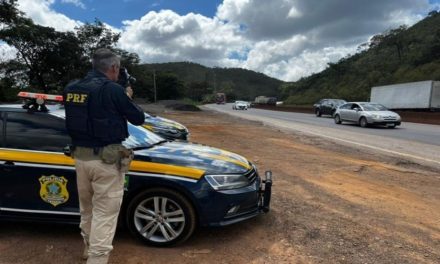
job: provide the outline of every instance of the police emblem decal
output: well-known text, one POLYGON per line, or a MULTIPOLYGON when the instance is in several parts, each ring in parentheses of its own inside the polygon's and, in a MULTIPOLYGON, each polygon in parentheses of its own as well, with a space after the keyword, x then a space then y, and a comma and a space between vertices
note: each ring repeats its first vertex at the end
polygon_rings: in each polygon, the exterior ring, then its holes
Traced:
POLYGON ((68 180, 64 176, 58 177, 54 175, 46 176, 42 175, 39 179, 40 185, 40 196, 42 200, 53 205, 55 207, 60 204, 67 202, 69 198, 69 194, 67 188, 67 184, 68 180))

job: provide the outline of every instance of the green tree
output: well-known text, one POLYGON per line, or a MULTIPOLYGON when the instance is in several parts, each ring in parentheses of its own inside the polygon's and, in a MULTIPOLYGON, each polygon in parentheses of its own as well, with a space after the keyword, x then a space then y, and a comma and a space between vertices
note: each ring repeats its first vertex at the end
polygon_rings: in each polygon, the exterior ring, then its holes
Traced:
MULTIPOLYGON (((115 33, 99 20, 97 18, 94 23, 87 23, 79 27, 75 28, 79 44, 85 57, 87 61, 91 61, 91 58, 94 52, 95 51, 100 48, 107 48, 112 50, 116 53, 121 56, 121 65, 129 70, 132 70, 134 65, 137 65, 140 61, 139 56, 135 53, 131 53, 122 49, 116 47, 120 37, 120 33, 115 33)), ((90 64, 86 62, 84 71, 90 68, 90 64)))
POLYGON ((81 46, 86 56, 90 59, 94 51, 99 48, 106 48, 113 49, 118 41, 120 37, 120 33, 114 33, 108 28, 100 20, 96 19, 94 23, 87 23, 81 26, 76 28, 77 36, 81 46))
POLYGON ((83 58, 80 46, 75 36, 72 32, 57 32, 52 28, 35 25, 32 20, 27 18, 20 12, 16 8, 16 0, 1 0, 0 7, 1 13, 6 16, 1 19, 2 27, 0 31, 0 39, 17 50, 17 58, 9 62, 13 64, 23 64, 26 68, 26 73, 29 85, 36 87, 46 92, 53 89, 58 89, 66 84, 71 77, 76 77, 75 71, 75 67, 83 63, 83 58))
POLYGON ((156 75, 157 91, 157 100, 163 100, 176 99, 181 98, 184 93, 184 86, 182 82, 178 79, 176 75, 169 73, 158 72, 156 75))
POLYGON ((210 90, 208 82, 204 81, 205 82, 192 82, 187 85, 187 88, 185 92, 185 96, 193 100, 198 101, 202 101, 205 95, 210 93, 210 90))

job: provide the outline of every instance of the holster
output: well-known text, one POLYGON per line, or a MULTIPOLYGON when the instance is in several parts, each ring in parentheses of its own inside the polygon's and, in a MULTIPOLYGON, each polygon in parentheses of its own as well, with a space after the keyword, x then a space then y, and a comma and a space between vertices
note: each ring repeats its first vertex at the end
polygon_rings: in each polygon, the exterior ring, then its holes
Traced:
POLYGON ((125 148, 123 145, 119 144, 112 144, 104 147, 103 147, 101 152, 100 153, 100 157, 103 162, 107 164, 116 164, 118 168, 122 173, 126 173, 129 169, 130 164, 134 157, 134 152, 130 149, 125 148))

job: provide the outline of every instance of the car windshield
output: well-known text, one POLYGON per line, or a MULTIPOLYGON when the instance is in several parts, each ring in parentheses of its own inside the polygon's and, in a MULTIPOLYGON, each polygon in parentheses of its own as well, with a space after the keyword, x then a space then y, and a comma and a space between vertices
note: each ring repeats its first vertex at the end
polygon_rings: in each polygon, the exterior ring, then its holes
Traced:
POLYGON ((129 136, 123 143, 124 146, 131 149, 137 149, 148 148, 166 141, 166 140, 150 131, 141 127, 128 124, 128 128, 129 136))
POLYGON ((331 99, 333 100, 329 100, 329 102, 335 104, 335 105, 339 105, 347 102, 345 100, 337 99, 331 99))
POLYGON ((363 107, 364 111, 387 111, 388 109, 384 106, 380 104, 359 104, 363 107))

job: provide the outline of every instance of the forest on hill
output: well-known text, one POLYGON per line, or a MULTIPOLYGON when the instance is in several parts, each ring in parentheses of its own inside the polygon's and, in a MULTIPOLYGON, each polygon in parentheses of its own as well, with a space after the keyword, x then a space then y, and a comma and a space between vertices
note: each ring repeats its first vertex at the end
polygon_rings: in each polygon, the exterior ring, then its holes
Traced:
POLYGON ((359 46, 358 53, 347 56, 336 63, 329 63, 327 68, 323 71, 301 79, 295 82, 283 84, 280 88, 281 95, 286 104, 297 105, 311 104, 322 98, 340 98, 351 101, 369 101, 371 87, 381 85, 428 80, 440 80, 440 13, 432 10, 427 17, 409 28, 402 26, 374 36, 369 42, 359 46))
POLYGON ((221 68, 217 67, 211 68, 198 64, 189 62, 176 62, 172 63, 148 64, 138 65, 132 68, 133 74, 140 80, 133 85, 139 92, 144 86, 146 94, 142 94, 143 97, 152 98, 153 86, 153 74, 156 75, 157 88, 161 98, 168 99, 172 97, 187 97, 196 101, 213 101, 213 97, 215 93, 220 92, 225 93, 229 100, 239 99, 244 100, 254 100, 256 96, 262 95, 271 96, 279 96, 279 87, 284 82, 250 70, 235 68, 221 68), (164 82, 164 78, 170 80, 174 78, 173 85, 164 82))

